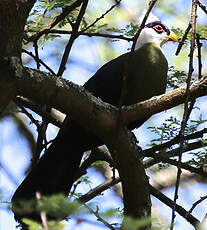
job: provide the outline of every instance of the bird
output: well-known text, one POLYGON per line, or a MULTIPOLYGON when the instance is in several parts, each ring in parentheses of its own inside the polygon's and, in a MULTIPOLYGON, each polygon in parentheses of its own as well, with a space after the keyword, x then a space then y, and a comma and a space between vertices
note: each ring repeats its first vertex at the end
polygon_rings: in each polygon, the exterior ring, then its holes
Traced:
MULTIPOLYGON (((118 106, 120 101, 122 86, 122 81, 126 71, 125 65, 128 61, 127 69, 126 90, 122 102, 123 105, 129 105, 146 100, 154 96, 165 93, 167 80, 168 63, 162 49, 162 45, 169 41, 177 42, 178 38, 176 34, 169 29, 158 17, 150 13, 140 34, 136 43, 135 50, 133 53, 127 52, 112 60, 103 65, 84 85, 83 87, 95 96, 112 105, 118 106)), ((12 204, 21 206, 20 201, 34 198, 37 191, 44 195, 49 195, 62 193, 67 196, 73 184, 84 152, 104 144, 101 140, 92 133, 79 125, 75 120, 71 120, 68 115, 66 117, 63 126, 52 143, 34 167, 19 186, 12 197, 12 204)), ((15 218, 21 224, 21 217, 27 217, 33 219, 36 214, 32 213, 21 214, 14 210, 15 218)), ((141 125, 148 117, 146 119, 129 124, 128 128, 131 130, 141 125)), ((137 19, 137 24, 140 26, 145 14, 144 10, 137 19)))

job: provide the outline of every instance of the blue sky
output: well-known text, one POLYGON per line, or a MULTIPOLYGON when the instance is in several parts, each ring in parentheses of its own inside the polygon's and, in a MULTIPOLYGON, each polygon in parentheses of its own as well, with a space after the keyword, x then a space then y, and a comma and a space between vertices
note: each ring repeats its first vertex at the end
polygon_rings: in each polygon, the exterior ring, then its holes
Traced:
MULTIPOLYGON (((24 177, 24 171, 29 162, 29 151, 28 144, 18 133, 17 128, 13 123, 11 118, 6 118, 0 124, 0 131, 1 129, 0 142, 1 149, 0 160, 1 164, 8 169, 7 171, 11 172, 14 178, 12 182, 3 169, 0 172, 0 186, 2 189, 3 201, 9 201, 17 186, 21 182, 24 177)), ((64 76, 76 83, 82 85, 99 67, 102 63, 98 62, 101 54, 96 50, 99 48, 101 39, 89 38, 81 36, 75 43, 72 50, 71 58, 72 62, 67 69, 64 76), (73 62, 77 62, 79 64, 73 64, 73 62)), ((206 185, 202 184, 187 184, 183 187, 181 187, 179 195, 179 201, 185 208, 189 209, 191 204, 197 200, 201 195, 206 195, 205 191, 207 190, 206 185)), ((150 120, 140 129, 135 131, 142 147, 145 147, 146 144, 152 136, 146 128, 146 127, 154 122, 161 123, 168 115, 168 113, 164 112, 155 116, 150 120)), ((61 46, 59 47, 51 43, 39 50, 41 58, 54 68, 57 68, 57 59, 53 57, 53 53, 59 51, 61 56, 61 46)), ((13 219, 13 213, 4 208, 6 205, 0 203, 0 230, 14 230, 16 225, 15 221, 13 219)), ((114 196, 111 189, 105 193, 104 196, 96 198, 96 202, 101 202, 101 207, 103 210, 111 207, 122 207, 122 201, 114 196)), ((153 202, 166 220, 169 224, 171 216, 171 210, 159 201, 153 198, 153 202)), ((170 64, 174 64, 175 59, 174 54, 176 49, 176 45, 172 43, 168 43, 164 48, 165 52, 170 64)), ((128 42, 121 41, 112 43, 116 54, 118 55, 126 52, 130 45, 128 42)), ((90 169, 88 174, 92 182, 93 180, 92 187, 96 186, 104 181, 103 177, 94 170, 90 169)), ((189 230, 193 229, 183 218, 177 215, 176 222, 176 230, 189 230)), ((202 202, 193 214, 198 218, 202 220, 206 212, 206 202, 202 202)), ((167 17, 163 15, 161 10, 157 9, 153 11, 170 26, 173 26, 173 16, 167 17)), ((74 227, 75 222, 72 222, 73 228, 77 230, 86 229, 90 227, 91 230, 96 229, 105 229, 101 227, 89 225, 78 225, 74 227)), ((186 8, 186 1, 179 1, 177 10, 180 13, 185 6, 186 8)), ((201 112, 205 111, 205 105, 206 97, 199 100, 201 112)), ((48 133, 51 139, 55 136, 57 129, 51 126, 48 133)), ((169 188, 165 193, 165 194, 172 198, 174 190, 169 188)), ((85 184, 82 188, 80 185, 80 191, 85 192, 91 188, 85 184)), ((36 137, 35 126, 31 124, 30 126, 36 137)), ((200 20, 203 24, 203 14, 200 10, 200 20)), ((182 113, 178 113, 177 111, 172 111, 176 115, 182 117, 182 113)), ((196 112, 191 116, 193 117, 198 114, 196 112)), ((184 24, 183 21, 180 26, 183 28, 184 24)), ((71 225, 69 225, 66 229, 70 229, 71 225)), ((204 113, 206 120, 207 118, 206 113, 204 113)), ((182 67, 185 69, 188 67, 184 66, 182 67)), ((132 4, 136 4, 134 0, 132 4)), ((102 61, 105 59, 102 56, 102 61)), ((190 7, 190 1, 188 1, 190 7)))

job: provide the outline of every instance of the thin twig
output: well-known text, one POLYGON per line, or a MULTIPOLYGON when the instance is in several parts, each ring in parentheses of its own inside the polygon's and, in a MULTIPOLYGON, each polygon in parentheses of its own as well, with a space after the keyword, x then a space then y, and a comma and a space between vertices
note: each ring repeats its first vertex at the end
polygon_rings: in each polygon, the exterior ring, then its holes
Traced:
POLYGON ((200 8, 207 14, 207 9, 204 5, 203 6, 200 2, 199 0, 198 3, 197 3, 200 8))
POLYGON ((118 177, 116 178, 112 178, 108 180, 103 183, 92 189, 87 193, 83 195, 79 198, 77 200, 82 203, 85 203, 91 200, 95 197, 99 195, 104 191, 109 188, 118 183, 121 182, 120 178, 118 177))
POLYGON ((179 156, 177 170, 177 176, 175 188, 174 199, 174 204, 172 212, 172 216, 170 230, 173 230, 174 226, 175 214, 175 205, 178 198, 178 192, 179 188, 180 178, 182 172, 181 168, 182 160, 182 149, 184 144, 184 140, 183 140, 185 129, 189 116, 190 112, 188 112, 193 110, 188 108, 189 94, 190 83, 193 71, 194 71, 193 66, 193 56, 195 48, 195 40, 196 26, 197 8, 197 4, 198 0, 192 0, 191 20, 192 33, 191 36, 191 42, 189 58, 189 68, 187 81, 186 92, 185 94, 186 96, 184 107, 184 111, 183 118, 181 125, 180 136, 181 138, 179 156))
MULTIPOLYGON (((194 150, 200 148, 206 147, 207 145, 207 144, 206 144, 202 141, 197 141, 199 142, 195 142, 184 145, 182 149, 182 153, 194 150)), ((149 156, 155 156, 155 158, 159 156, 163 156, 167 158, 178 156, 179 156, 180 151, 180 147, 176 148, 172 150, 165 152, 163 153, 165 154, 151 153, 150 152, 149 156)), ((155 164, 161 162, 158 160, 152 159, 148 159, 150 160, 147 160, 148 164, 151 166, 155 164)))
MULTIPOLYGON (((109 188, 116 184, 120 182, 120 178, 118 176, 115 181, 112 179, 108 180, 102 184, 101 184, 78 199, 76 199, 82 203, 85 203, 89 201, 109 188)), ((191 224, 194 226, 198 226, 196 225, 199 224, 199 220, 197 219, 187 211, 179 205, 175 204, 175 211, 178 213, 191 224)), ((173 200, 172 200, 156 189, 150 185, 150 193, 166 205, 172 208, 174 204, 173 200)))
MULTIPOLYGON (((128 41, 133 41, 133 38, 129 37, 125 37, 124 35, 116 35, 107 33, 91 32, 85 32, 79 31, 78 34, 80 35, 92 37, 94 36, 99 37, 115 39, 120 39, 128 41)), ((72 31, 61 30, 57 29, 51 29, 53 30, 49 30, 44 33, 47 34, 58 34, 71 35, 72 33, 72 31)), ((28 32, 34 32, 34 30, 28 30, 28 32)))
POLYGON ((27 116, 28 116, 28 117, 31 121, 31 122, 35 124, 37 128, 40 126, 39 121, 35 119, 34 118, 22 105, 18 105, 21 109, 22 112, 27 116))
MULTIPOLYGON (((79 31, 79 33, 78 31, 79 35, 87 36, 92 37, 92 36, 99 37, 107 38, 116 39, 120 39, 125 40, 131 42, 129 41, 133 41, 133 38, 122 36, 124 35, 117 35, 105 33, 101 33, 95 32, 97 33, 89 32, 85 32, 79 31)), ((71 32, 70 31, 66 31, 67 33, 64 34, 67 34, 71 34, 71 32)), ((64 33, 63 31, 63 35, 64 33)))
MULTIPOLYGON (((38 161, 40 157, 40 155, 44 147, 45 147, 46 150, 46 142, 47 144, 46 136, 46 132, 48 125, 48 123, 46 119, 45 121, 43 116, 42 118, 42 121, 40 127, 39 125, 37 129, 38 133, 37 141, 36 145, 36 149, 35 153, 32 158, 32 167, 34 167, 38 161)), ((35 52, 35 58, 38 71, 39 69, 40 71, 39 53, 38 48, 37 39, 33 41, 33 44, 35 52)), ((47 109, 50 110, 50 108, 47 109)))
POLYGON ((96 221, 91 221, 91 220, 78 217, 73 217, 74 220, 76 220, 77 224, 83 223, 84 222, 88 224, 93 225, 97 227, 104 228, 105 230, 105 226, 102 225, 104 224, 100 222, 100 223, 96 221))
POLYGON ((189 23, 187 28, 186 29, 184 34, 182 38, 179 42, 179 45, 178 46, 175 54, 176 56, 179 55, 180 52, 185 41, 190 30, 192 26, 192 25, 193 24, 189 23))
POLYGON ((31 114, 20 104, 17 105, 21 108, 21 109, 24 114, 28 116, 32 123, 34 123, 36 125, 38 133, 38 138, 37 142, 36 149, 35 153, 32 158, 32 169, 36 164, 36 163, 39 159, 40 154, 44 146, 42 143, 43 137, 42 139, 43 135, 42 124, 40 126, 39 121, 35 120, 31 114))
POLYGON ((206 196, 200 197, 201 198, 194 203, 193 204, 189 211, 189 213, 193 213, 192 212, 198 204, 199 204, 203 201, 207 199, 207 194, 206 196))
POLYGON ((45 63, 40 59, 36 59, 38 58, 34 55, 33 54, 33 53, 28 51, 24 49, 22 49, 22 52, 27 54, 33 58, 36 62, 38 62, 48 70, 51 74, 55 75, 55 72, 45 63))
MULTIPOLYGON (((168 148, 172 147, 174 145, 178 144, 180 141, 180 137, 179 135, 177 136, 171 140, 166 142, 162 144, 157 145, 151 148, 143 150, 142 153, 143 153, 143 157, 147 157, 151 156, 151 154, 157 151, 158 151, 168 148)), ((202 136, 207 133, 207 128, 205 128, 201 130, 191 134, 184 136, 183 138, 186 142, 186 140, 190 140, 200 138, 204 137, 202 136)))
POLYGON ((202 77, 202 62, 201 51, 202 43, 200 41, 200 36, 197 32, 196 37, 196 41, 198 53, 197 57, 198 59, 198 79, 200 80, 202 77))
POLYGON ((35 59, 37 68, 39 71, 40 67, 39 56, 38 47, 37 40, 34 40, 33 43, 34 48, 35 52, 35 56, 36 58, 35 59))
POLYGON ((85 208, 86 207, 89 211, 90 213, 95 215, 98 221, 102 222, 106 227, 112 230, 117 230, 115 228, 101 217, 98 212, 99 211, 98 207, 96 207, 96 211, 95 211, 87 205, 85 204, 83 204, 85 208))
POLYGON ((39 159, 40 154, 42 150, 46 145, 44 144, 43 143, 44 138, 46 130, 45 127, 44 122, 40 123, 42 124, 40 125, 39 121, 35 120, 31 114, 26 110, 22 104, 17 102, 18 105, 21 109, 23 113, 27 116, 28 116, 32 123, 34 123, 36 125, 38 133, 37 143, 36 145, 36 149, 35 153, 32 158, 32 167, 34 167, 39 159))
POLYGON ((56 119, 44 110, 42 108, 40 105, 35 104, 32 102, 22 97, 18 96, 17 97, 13 99, 13 100, 18 107, 23 106, 30 109, 31 110, 41 116, 49 122, 56 126, 60 128, 62 126, 62 122, 61 121, 56 119))
POLYGON ((82 19, 85 13, 86 8, 88 3, 88 0, 85 0, 83 3, 78 15, 76 22, 73 26, 72 28, 73 30, 69 40, 65 48, 64 55, 63 53, 62 59, 60 64, 59 69, 57 73, 57 76, 62 76, 63 72, 65 71, 66 67, 65 68, 71 49, 73 44, 75 40, 79 35, 78 34, 78 30, 82 19))
POLYGON ((149 6, 144 17, 140 26, 139 29, 135 35, 133 39, 133 42, 131 50, 133 52, 135 49, 136 43, 142 30, 144 27, 148 17, 152 9, 157 1, 158 0, 151 0, 149 4, 149 6))
POLYGON ((72 4, 71 5, 64 8, 61 14, 56 17, 48 26, 47 28, 41 30, 34 35, 33 35, 29 38, 27 40, 28 42, 32 41, 37 40, 43 35, 45 34, 53 28, 60 22, 67 17, 68 14, 76 8, 82 4, 82 2, 87 1, 85 0, 78 0, 72 4))
POLYGON ((81 33, 85 32, 86 31, 92 27, 93 26, 99 21, 103 18, 111 11, 118 5, 119 5, 122 0, 118 0, 115 4, 111 6, 108 10, 99 17, 92 23, 81 31, 81 33))
MULTIPOLYGON (((159 155, 155 154, 154 156, 153 154, 154 161, 145 161, 144 164, 145 168, 148 168, 155 164, 156 161, 156 163, 160 162, 167 163, 171 165, 173 165, 177 167, 178 167, 179 163, 180 162, 172 159, 170 159, 162 155, 159 155)), ((181 168, 187 170, 192 173, 195 173, 205 178, 207 177, 207 172, 203 171, 203 169, 202 168, 198 168, 191 166, 186 163, 182 163, 181 161, 181 168)))
POLYGON ((187 211, 184 208, 177 204, 162 193, 161 192, 150 185, 150 191, 152 195, 161 201, 172 209, 173 208, 178 213, 192 225, 196 228, 200 221, 193 216, 187 211))

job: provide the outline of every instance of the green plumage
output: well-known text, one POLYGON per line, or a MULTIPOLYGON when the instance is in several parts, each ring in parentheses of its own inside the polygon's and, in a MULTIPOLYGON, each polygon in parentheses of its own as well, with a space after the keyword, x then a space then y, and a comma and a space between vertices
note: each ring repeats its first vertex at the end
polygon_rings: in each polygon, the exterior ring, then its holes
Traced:
POLYGON ((129 71, 127 81, 127 92, 125 104, 129 105, 151 98, 152 96, 159 95, 165 92, 166 86, 167 77, 168 65, 167 61, 160 48, 155 45, 156 44, 150 43, 146 43, 148 44, 143 45, 140 49, 136 50, 134 55, 130 61, 129 66, 129 71))

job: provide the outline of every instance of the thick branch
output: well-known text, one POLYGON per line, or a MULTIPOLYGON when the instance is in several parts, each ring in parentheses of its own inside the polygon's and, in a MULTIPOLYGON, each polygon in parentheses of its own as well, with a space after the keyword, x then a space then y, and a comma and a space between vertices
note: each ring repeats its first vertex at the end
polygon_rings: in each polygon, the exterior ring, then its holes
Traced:
MULTIPOLYGON (((125 123, 128 124, 132 122, 152 115, 168 109, 172 108, 185 102, 185 92, 186 88, 185 87, 181 87, 163 95, 151 98, 152 99, 147 100, 131 106, 125 107, 125 109, 123 109, 123 118, 125 123)), ((203 96, 207 95, 207 77, 203 77, 200 81, 195 82, 190 86, 189 91, 189 100, 190 100, 203 96)))
POLYGON ((19 0, 1 0, 0 3, 0 35, 1 39, 0 48, 0 57, 9 56, 16 56, 20 57, 21 53, 21 45, 24 28, 27 18, 31 9, 36 1, 34 0, 29 0, 25 1, 19 0))
MULTIPOLYGON (((117 138, 118 111, 116 107, 103 102, 90 94, 81 87, 54 76, 48 75, 36 70, 27 68, 23 68, 16 58, 8 59, 7 66, 11 68, 11 75, 16 83, 18 94, 22 95, 37 101, 37 103, 49 105, 70 114, 71 118, 76 120, 81 125, 93 132, 111 149, 113 149, 114 143, 117 138)), ((120 133, 119 138, 119 145, 113 153, 113 158, 118 169, 122 181, 125 207, 125 214, 138 218, 143 217, 150 213, 150 199, 148 185, 148 181, 142 164, 138 158, 138 153, 136 143, 132 141, 132 137, 127 129, 123 128, 120 133), (126 167, 126 161, 130 162, 126 167), (133 175, 137 175, 138 179, 133 175)))
MULTIPOLYGON (((3 67, 9 69, 9 74, 10 78, 6 79, 12 84, 16 83, 16 89, 18 94, 32 99, 39 104, 51 106, 67 114, 69 113, 71 117, 79 122, 82 126, 87 126, 99 136, 102 131, 110 132, 111 129, 116 127, 116 124, 118 116, 118 111, 116 107, 102 101, 92 95, 81 87, 74 84, 63 79, 59 79, 55 76, 49 75, 39 71, 28 68, 23 68, 16 58, 11 58, 6 60, 3 67)), ((124 122, 127 124, 133 121, 145 118, 157 113, 171 108, 184 102, 185 98, 184 94, 185 92, 185 87, 176 89, 164 95, 158 96, 134 105, 123 107, 122 113, 123 113, 124 122)), ((190 99, 207 95, 207 76, 199 81, 192 84, 190 88, 189 95, 190 99)))
POLYGON ((142 162, 138 159, 140 154, 139 149, 136 144, 136 141, 133 135, 125 128, 119 127, 112 135, 111 142, 109 146, 111 154, 119 173, 120 179, 121 177, 123 195, 124 209, 124 214, 131 217, 136 218, 145 218, 151 216, 151 205, 149 188, 148 179, 145 172, 142 162), (115 140, 118 144, 114 150, 114 146, 115 140), (120 133, 117 136, 117 130, 120 133))
POLYGON ((2 62, 2 57, 14 56, 21 57, 21 46, 23 33, 25 24, 30 11, 36 0, 29 0, 25 1, 17 0, 0 0, 0 36, 1 40, 0 45, 0 79, 1 77, 0 86, 0 99, 1 103, 0 108, 0 114, 8 104, 12 98, 15 94, 15 87, 11 81, 8 81, 8 74, 7 70, 2 62))
MULTIPOLYGON (((4 63, 10 71, 11 82, 16 82, 16 89, 18 94, 26 97, 31 98, 41 104, 45 104, 56 108, 65 113, 69 113, 72 119, 76 120, 81 125, 93 132, 108 145, 109 149, 113 149, 114 143, 117 137, 118 118, 119 114, 117 108, 113 106, 103 102, 92 95, 82 88, 63 79, 43 73, 39 71, 27 68, 23 68, 17 58, 9 58, 4 63)), ((137 157, 138 151, 131 135, 122 127, 119 137, 119 145, 116 149, 116 151, 112 151, 112 156, 118 168, 123 187, 125 210, 125 214, 136 217, 143 217, 144 212, 146 216, 150 210, 150 204, 148 182, 143 166, 137 157)), ((180 88, 160 97, 153 98, 135 105, 127 107, 123 107, 123 112, 125 120, 129 117, 131 121, 144 118, 153 114, 172 107, 183 102, 185 98, 184 96, 185 88, 180 88)), ((202 96, 207 94, 207 77, 199 82, 193 84, 190 88, 190 98, 202 96)))

